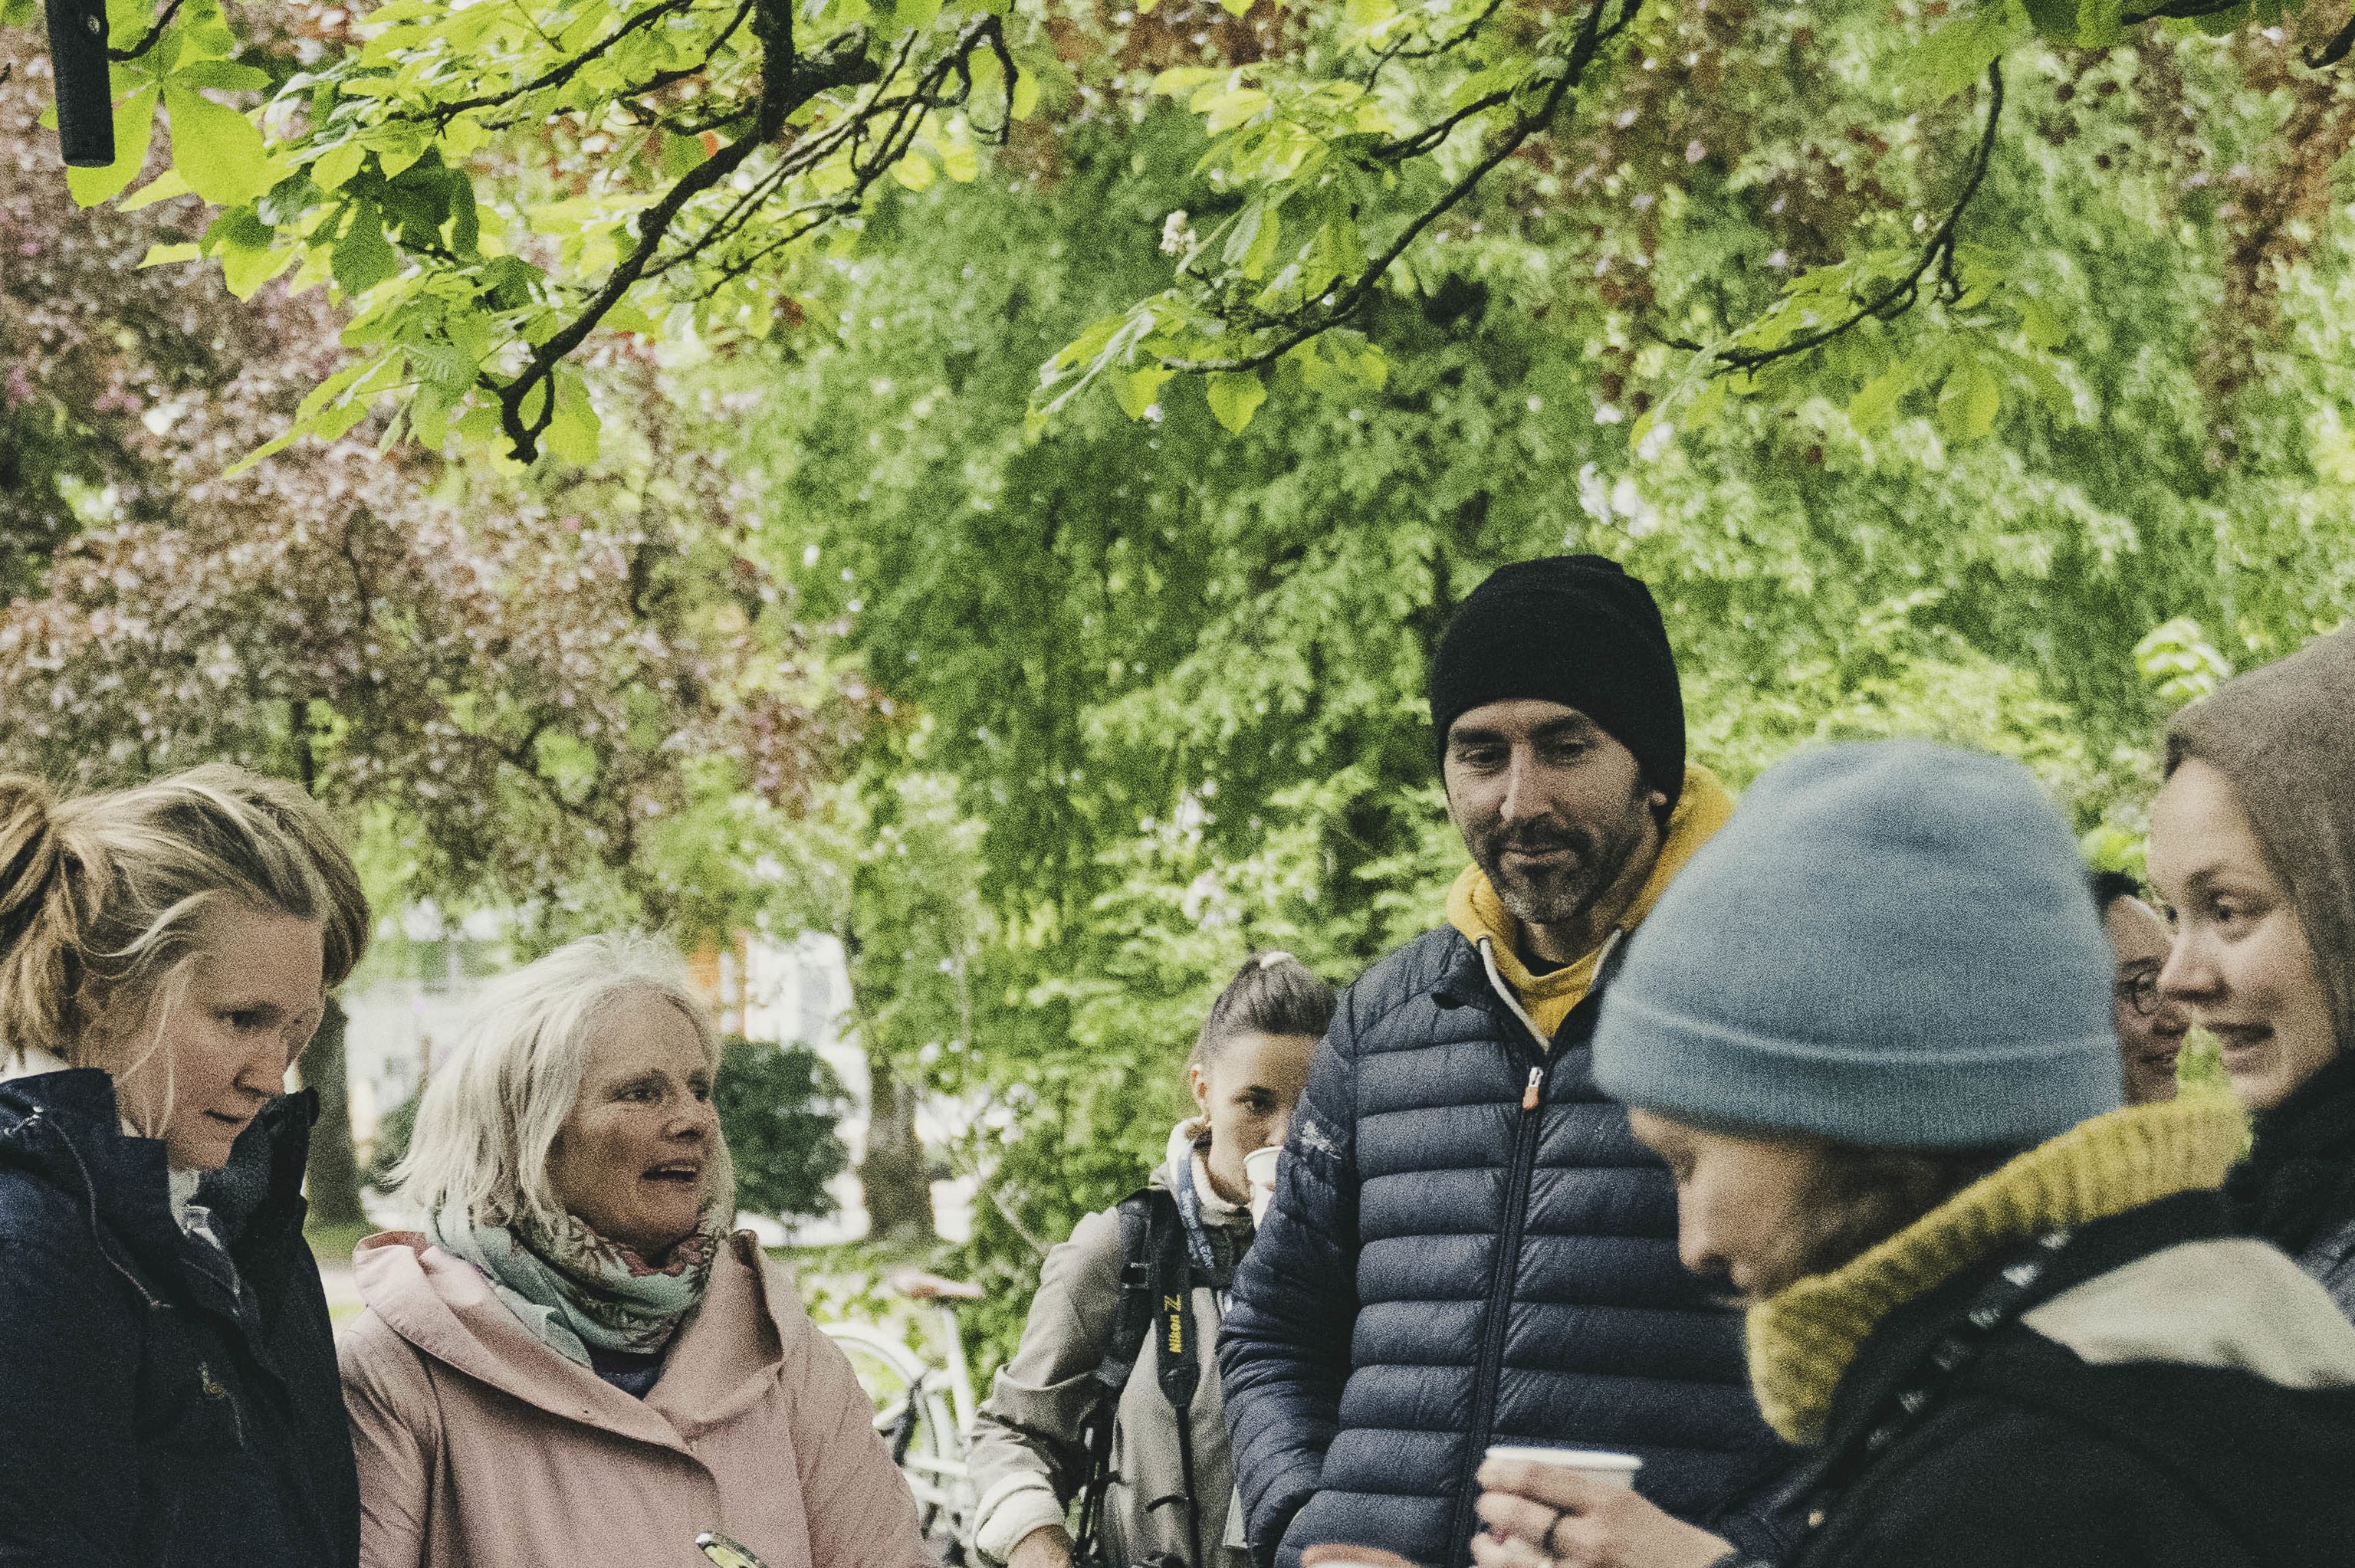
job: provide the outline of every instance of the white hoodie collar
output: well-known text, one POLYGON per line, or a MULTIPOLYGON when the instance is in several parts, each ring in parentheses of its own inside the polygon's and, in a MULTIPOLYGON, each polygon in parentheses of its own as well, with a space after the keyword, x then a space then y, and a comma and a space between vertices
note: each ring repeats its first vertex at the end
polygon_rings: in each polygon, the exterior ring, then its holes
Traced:
POLYGON ((68 1064, 48 1052, 37 1047, 25 1047, 0 1060, 0 1083, 37 1075, 70 1070, 68 1064))
POLYGON ((1188 1170, 1206 1219, 1220 1224, 1230 1223, 1236 1217, 1249 1213, 1247 1204, 1231 1202, 1218 1192, 1207 1167, 1208 1126, 1206 1119, 1199 1117, 1181 1121, 1173 1130, 1167 1148, 1165 1180, 1174 1180, 1178 1170, 1188 1170))

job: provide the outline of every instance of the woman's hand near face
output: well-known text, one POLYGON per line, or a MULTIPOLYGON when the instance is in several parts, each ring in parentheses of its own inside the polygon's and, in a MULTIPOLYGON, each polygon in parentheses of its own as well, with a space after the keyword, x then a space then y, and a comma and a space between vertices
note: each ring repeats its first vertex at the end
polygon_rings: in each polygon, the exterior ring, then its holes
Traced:
POLYGON ((1562 1568, 1710 1568, 1734 1549, 1723 1539, 1678 1520, 1626 1488, 1603 1484, 1560 1467, 1524 1460, 1489 1459, 1476 1474, 1484 1491, 1476 1510, 1491 1530, 1474 1538, 1473 1557, 1479 1568, 1539 1568, 1550 1562, 1562 1568))
POLYGON ((1246 1202, 1250 1196, 1244 1158, 1258 1149, 1281 1142, 1303 1092, 1316 1042, 1305 1035, 1273 1035, 1245 1029, 1215 1042, 1189 1069, 1189 1084, 1197 1104, 1207 1121, 1211 1140, 1206 1158, 1214 1186, 1230 1202, 1246 1202))

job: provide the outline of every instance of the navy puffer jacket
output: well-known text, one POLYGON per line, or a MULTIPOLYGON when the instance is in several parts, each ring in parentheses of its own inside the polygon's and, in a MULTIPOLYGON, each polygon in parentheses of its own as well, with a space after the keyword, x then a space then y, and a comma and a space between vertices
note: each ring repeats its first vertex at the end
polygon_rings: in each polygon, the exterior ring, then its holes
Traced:
POLYGON ((1630 1451, 1645 1460, 1638 1489, 1673 1514, 1711 1525, 1759 1557, 1776 1555, 1779 1533, 1768 1520, 1721 1517, 1722 1507, 1789 1457, 1758 1416, 1747 1383, 1740 1320, 1678 1264, 1674 1187, 1663 1165, 1632 1138, 1625 1110, 1593 1087, 1590 1043, 1602 987, 1573 1009, 1544 1052, 1467 938, 1451 928, 1428 934, 1378 964, 1348 989, 1316 1060, 1285 1151, 1275 1202, 1238 1275, 1219 1351, 1239 1483, 1258 1560, 1295 1568, 1305 1545, 1332 1542, 1383 1547, 1426 1564, 1468 1563, 1477 1466, 1492 1441, 1630 1451))
POLYGON ((314 1099, 309 1094, 273 1100, 198 1192, 229 1243, 234 1270, 206 1243, 183 1235, 171 1214, 163 1145, 120 1131, 111 1079, 86 1068, 0 1083, 0 1563, 5 1568, 348 1568, 357 1562, 359 1498, 323 1287, 304 1239, 301 1186, 314 1099))

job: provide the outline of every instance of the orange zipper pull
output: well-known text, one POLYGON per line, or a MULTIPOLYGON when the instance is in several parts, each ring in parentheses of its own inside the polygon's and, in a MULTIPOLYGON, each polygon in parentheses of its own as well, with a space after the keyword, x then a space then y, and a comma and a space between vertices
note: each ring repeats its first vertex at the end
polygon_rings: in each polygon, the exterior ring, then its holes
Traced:
POLYGON ((1536 1109, 1539 1106, 1540 1086, 1543 1077, 1543 1068, 1532 1066, 1521 1101, 1521 1108, 1526 1111, 1536 1109))

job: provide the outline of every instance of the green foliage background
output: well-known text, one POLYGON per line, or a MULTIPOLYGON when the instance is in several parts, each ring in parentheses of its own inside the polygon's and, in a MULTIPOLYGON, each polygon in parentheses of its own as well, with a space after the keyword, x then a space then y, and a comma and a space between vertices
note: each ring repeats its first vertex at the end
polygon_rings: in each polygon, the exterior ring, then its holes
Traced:
MULTIPOLYGON (((0 291, 0 494, 9 755, 97 777, 201 751, 279 765, 354 808, 387 895, 529 905, 539 938, 632 921, 833 934, 850 959, 853 1026, 878 1068, 961 1109, 946 1162, 981 1181, 980 1222, 957 1266, 996 1284, 981 1329, 1007 1344, 1045 1247, 1140 1178, 1184 1107, 1179 1065, 1215 985, 1253 947, 1287 946, 1339 981, 1433 922, 1462 856, 1437 790, 1422 690, 1427 653, 1455 603, 1499 563, 1564 549, 1610 553, 1654 585, 1683 665, 1694 755, 1739 787, 1791 747, 1835 736, 1923 734, 2022 757, 2070 807, 2095 859, 2135 864, 2164 715, 2232 669, 2281 655, 2355 608, 2355 286, 2340 161, 2355 140, 2355 90, 2305 56, 2339 21, 2273 4, 2126 29, 2115 5, 1915 0, 1613 7, 1629 25, 1575 99, 1404 253, 1344 328, 1249 374, 1172 376, 1167 362, 1284 338, 1307 277, 1342 276, 1473 161, 1479 134, 1386 160, 1383 139, 1504 83, 1492 122, 1548 90, 1576 8, 1359 0, 1341 5, 833 0, 761 15, 872 26, 837 64, 1010 42, 1000 147, 958 106, 916 118, 859 173, 807 130, 859 112, 857 85, 807 51, 791 128, 762 130, 763 46, 730 5, 566 0, 539 10, 407 0, 380 11, 189 4, 118 77, 124 159, 69 183, 86 199, 152 181, 88 231, 0 211, 20 270, 0 291), (698 200, 719 230, 536 371, 656 196, 720 161, 842 198, 806 237, 715 178, 698 200), (1966 189, 1947 290, 1748 377, 1714 375, 1723 351, 1792 340, 1912 264, 1966 189), (263 355, 216 324, 134 333, 198 296, 133 270, 197 255, 276 333, 263 355), (500 396, 548 415, 544 456, 491 460, 500 396), (202 385, 199 442, 107 378, 164 392, 202 385), (1463 47, 1364 62, 1487 14, 1499 24, 1463 47), (219 472, 293 422, 311 431, 240 482, 219 472), (2006 89, 1982 183, 1972 175, 2000 55, 2006 89), (203 339, 223 364, 187 370, 173 355, 203 339), (356 537, 389 569, 347 573, 356 537)), ((10 175, 64 210, 67 187, 9 110, 10 175)), ((143 0, 115 0, 118 43, 148 29, 143 0)), ((12 49, 34 7, 0 0, 12 49)), ((921 1206, 922 1150, 896 1161, 921 1206)))
MULTIPOLYGON (((2035 135, 2002 148, 1976 229, 2067 323, 2066 418, 2032 400, 2007 401, 1984 439, 1958 439, 1922 392, 1858 418, 1844 394, 1728 405, 1709 428, 1633 442, 1612 366, 1627 321, 1577 286, 1592 231, 1509 248, 1554 257, 1542 268, 1474 245, 1380 302, 1366 326, 1391 366, 1385 385, 1326 395, 1284 381, 1240 437, 1178 387, 1134 422, 1105 399, 1077 402, 1040 438, 1021 418, 1032 366, 1085 321, 1152 286, 1163 214, 1216 195, 1188 185, 1201 134, 1185 115, 1161 110, 1085 123, 1060 141, 1051 169, 890 200, 779 368, 753 362, 706 372, 707 393, 746 411, 740 458, 763 471, 770 501, 761 544, 893 711, 866 742, 869 794, 922 777, 931 853, 902 868, 968 913, 923 939, 957 960, 861 974, 870 994, 935 997, 892 1045, 934 1088, 986 1105, 958 1157, 988 1183, 977 1234, 959 1262, 1000 1284, 986 1330, 1001 1347, 1018 1322, 1040 1248, 1140 1177, 1180 1110, 1183 1051, 1220 977, 1252 947, 1292 947, 1338 981, 1441 916, 1441 891, 1464 861, 1436 788, 1421 687, 1427 652, 1455 601, 1499 563, 1561 549, 1605 551, 1653 583, 1682 662, 1694 754, 1738 787, 1794 746, 1840 736, 1923 734, 2019 756, 2070 805, 2095 858, 2134 862, 2163 715, 2224 669, 2286 652, 2355 605, 2346 361, 2347 282, 2328 244, 2278 269, 2279 329, 2256 323, 2263 374, 2221 391, 2208 371, 2227 284, 2229 222, 2165 150, 2035 135)), ((1773 244, 1731 184, 1698 182, 1648 233, 1660 295, 1703 290, 1773 244)), ((2258 135, 2280 111, 2213 49, 2174 58, 2219 145, 2258 135)), ((1857 9, 1851 70, 1805 79, 1814 114, 1864 123, 1889 104, 1870 69, 1874 23, 1857 9)), ((2130 92, 2151 70, 2117 52, 2014 83, 2031 125, 2114 74, 2130 92)))

